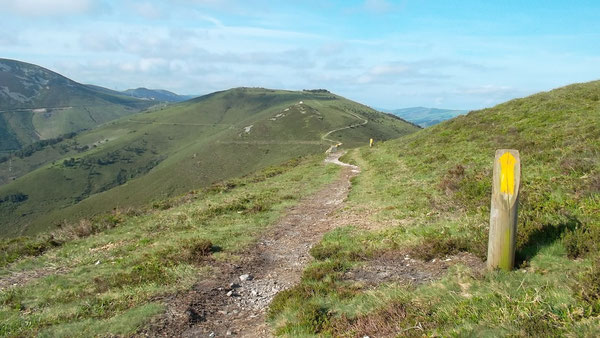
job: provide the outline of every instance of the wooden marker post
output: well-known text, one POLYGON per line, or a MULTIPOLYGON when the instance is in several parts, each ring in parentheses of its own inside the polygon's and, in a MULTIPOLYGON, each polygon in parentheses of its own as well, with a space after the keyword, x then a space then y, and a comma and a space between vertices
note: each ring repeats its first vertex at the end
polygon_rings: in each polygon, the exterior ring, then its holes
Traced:
POLYGON ((370 137, 370 147, 374 146, 373 145, 373 141, 374 142, 372 137, 371 139, 370 137))
POLYGON ((491 270, 499 268, 506 271, 512 270, 514 266, 516 239, 519 188, 520 182, 520 159, 518 150, 506 149, 496 150, 493 172, 493 188, 491 202, 491 207, 488 252, 487 267, 491 270))

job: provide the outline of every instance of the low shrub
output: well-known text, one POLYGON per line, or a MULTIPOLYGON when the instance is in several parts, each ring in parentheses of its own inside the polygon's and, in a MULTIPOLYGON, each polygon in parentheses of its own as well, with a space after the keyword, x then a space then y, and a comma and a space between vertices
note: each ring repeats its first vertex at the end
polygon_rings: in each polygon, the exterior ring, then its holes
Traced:
POLYGON ((168 200, 164 200, 162 201, 153 202, 152 204, 152 208, 156 210, 167 210, 173 207, 173 204, 168 200))
POLYGON ((458 163, 457 165, 449 169, 445 175, 443 176, 441 181, 439 185, 440 190, 444 192, 448 195, 458 190, 465 176, 465 167, 458 163))
POLYGON ((600 248, 600 225, 582 224, 571 230, 566 232, 565 232, 562 239, 569 257, 574 258, 586 256, 590 253, 597 253, 600 248))
POLYGON ((43 236, 31 238, 25 236, 12 239, 5 239, 0 241, 0 267, 3 267, 23 257, 30 256, 39 256, 51 248, 52 248, 61 244, 54 240, 53 236, 43 236))
POLYGON ((183 260, 191 263, 200 261, 207 256, 216 251, 216 248, 211 241, 203 238, 194 238, 186 241, 183 246, 184 250, 182 256, 183 260))
POLYGON ((593 258, 592 266, 580 277, 579 282, 578 293, 581 299, 589 305, 589 315, 597 316, 600 312, 600 255, 593 258))

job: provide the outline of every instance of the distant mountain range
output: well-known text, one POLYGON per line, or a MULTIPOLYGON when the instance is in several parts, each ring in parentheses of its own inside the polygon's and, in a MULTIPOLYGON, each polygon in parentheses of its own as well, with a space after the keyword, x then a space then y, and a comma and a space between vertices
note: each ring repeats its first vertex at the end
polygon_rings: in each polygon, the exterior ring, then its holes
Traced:
POLYGON ((155 101, 170 102, 179 102, 189 100, 198 96, 192 95, 179 95, 175 93, 166 90, 158 89, 149 89, 141 87, 136 89, 129 89, 122 92, 124 94, 132 97, 149 100, 155 101))
POLYGON ((93 85, 81 84, 40 66, 14 60, 0 58, 0 152, 15 151, 40 140, 52 139, 68 133, 89 129, 106 122, 141 111, 159 103, 184 101, 188 97, 161 90, 148 90, 142 88, 120 92, 93 85))
POLYGON ((411 108, 393 109, 385 109, 379 108, 380 111, 391 113, 408 121, 416 124, 422 127, 426 127, 434 125, 457 116, 468 113, 468 110, 458 110, 444 109, 421 107, 409 107, 411 108))

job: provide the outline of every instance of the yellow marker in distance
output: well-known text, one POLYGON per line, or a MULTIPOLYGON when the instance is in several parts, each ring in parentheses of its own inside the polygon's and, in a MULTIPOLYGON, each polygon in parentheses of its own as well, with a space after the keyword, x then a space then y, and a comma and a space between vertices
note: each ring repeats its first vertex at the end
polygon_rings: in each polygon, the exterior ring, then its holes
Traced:
POLYGON ((500 185, 500 191, 505 194, 512 195, 514 194, 514 169, 516 161, 515 157, 511 153, 507 152, 500 157, 501 172, 500 185))
POLYGON ((370 138, 370 147, 374 146, 373 145, 373 138, 370 138))

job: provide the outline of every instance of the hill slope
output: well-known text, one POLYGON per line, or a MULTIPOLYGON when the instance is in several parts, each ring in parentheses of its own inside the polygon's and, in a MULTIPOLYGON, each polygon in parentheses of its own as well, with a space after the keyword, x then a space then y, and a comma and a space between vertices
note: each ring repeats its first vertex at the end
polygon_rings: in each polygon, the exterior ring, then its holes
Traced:
POLYGON ((205 96, 163 109, 142 113, 122 119, 56 144, 52 144, 21 158, 15 158, 0 164, 0 168, 6 169, 12 165, 12 171, 4 170, 6 184, 0 188, 0 198, 14 201, 0 204, 2 234, 32 233, 51 228, 63 220, 71 220, 110 210, 115 207, 137 206, 229 178, 248 174, 266 166, 276 164, 297 156, 322 152, 336 142, 342 142, 347 148, 364 144, 371 138, 382 140, 398 137, 418 130, 414 126, 328 92, 299 92, 238 88, 205 96), (11 182, 7 175, 16 175, 19 167, 24 175, 11 182), (26 174, 33 162, 41 167, 26 174))
POLYGON ((155 103, 138 99, 104 88, 80 84, 52 71, 35 65, 8 59, 0 59, 0 151, 17 150, 38 140, 54 138, 64 134, 90 128, 114 119, 137 112, 155 103))
POLYGON ((280 294, 271 305, 271 320, 280 334, 301 335, 311 333, 359 336, 389 336, 411 332, 421 336, 596 336, 600 330, 598 319, 600 312, 600 256, 598 252, 600 235, 600 81, 573 85, 501 104, 493 108, 475 111, 405 137, 375 147, 356 149, 346 158, 363 169, 355 181, 344 215, 346 225, 328 234, 311 252, 317 260, 305 271, 302 283, 288 292, 280 294), (486 258, 491 192, 492 167, 495 149, 512 148, 520 151, 522 168, 517 245, 517 269, 512 272, 486 272, 483 265, 486 258))
MULTIPOLYGON (((174 294, 186 295, 194 289, 194 285, 216 274, 226 265, 238 264, 241 256, 265 233, 271 233, 274 227, 273 223, 304 198, 332 182, 339 176, 338 166, 323 163, 324 155, 320 154, 286 162, 282 165, 271 167, 241 179, 236 179, 205 189, 189 192, 184 196, 163 202, 161 208, 144 212, 140 210, 118 211, 100 218, 82 221, 74 226, 60 229, 52 234, 26 239, 0 240, 0 336, 90 337, 111 335, 126 336, 140 336, 152 318, 169 311, 167 302, 174 294)), ((189 328, 188 318, 193 319, 196 312, 182 299, 183 313, 175 309, 177 323, 169 323, 162 334, 150 332, 150 336, 178 336, 177 330, 189 328)))
POLYGON ((444 109, 420 107, 412 107, 408 108, 391 110, 382 110, 391 113, 406 120, 416 124, 422 127, 428 127, 469 112, 466 110, 458 110, 444 109))

